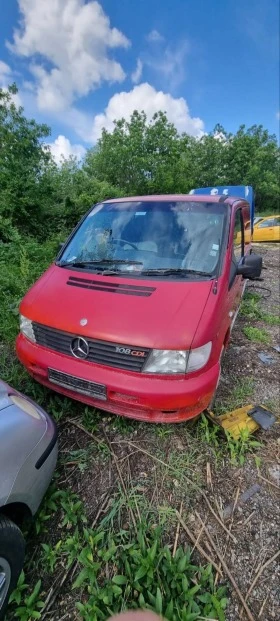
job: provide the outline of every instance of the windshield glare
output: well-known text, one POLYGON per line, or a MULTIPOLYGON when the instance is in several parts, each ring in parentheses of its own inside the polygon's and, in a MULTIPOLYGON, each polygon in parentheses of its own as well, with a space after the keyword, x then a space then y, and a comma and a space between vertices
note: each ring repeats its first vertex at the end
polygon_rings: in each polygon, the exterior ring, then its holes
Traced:
POLYGON ((99 203, 84 220, 69 243, 60 259, 61 264, 80 262, 100 262, 100 266, 91 265, 87 266, 89 270, 104 268, 108 270, 108 262, 111 270, 125 272, 141 272, 147 270, 181 269, 214 274, 219 262, 225 217, 227 207, 223 204, 199 202, 147 201, 99 203))

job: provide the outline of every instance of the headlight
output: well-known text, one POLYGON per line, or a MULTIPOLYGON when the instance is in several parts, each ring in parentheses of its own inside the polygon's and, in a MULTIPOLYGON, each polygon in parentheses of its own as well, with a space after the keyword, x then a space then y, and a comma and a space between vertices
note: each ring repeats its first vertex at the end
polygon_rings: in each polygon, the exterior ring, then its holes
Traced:
POLYGON ((198 370, 207 364, 210 356, 212 343, 210 342, 203 346, 192 350, 152 350, 152 351, 146 363, 143 368, 143 373, 174 374, 176 373, 183 374, 198 370))
POLYGON ((22 334, 31 341, 34 342, 36 341, 31 320, 27 318, 22 315, 20 315, 20 330, 22 334))
POLYGON ((166 374, 180 373, 184 374, 186 371, 186 366, 188 354, 188 351, 178 350, 180 351, 168 350, 153 350, 150 355, 143 369, 143 373, 168 373, 166 374))
POLYGON ((208 342, 207 344, 196 349, 190 350, 188 359, 187 368, 187 373, 201 369, 202 367, 206 365, 209 359, 212 347, 212 343, 208 342))
POLYGON ((39 413, 33 405, 29 401, 24 398, 20 396, 14 395, 9 395, 9 398, 12 402, 15 405, 33 418, 40 419, 41 417, 39 413))

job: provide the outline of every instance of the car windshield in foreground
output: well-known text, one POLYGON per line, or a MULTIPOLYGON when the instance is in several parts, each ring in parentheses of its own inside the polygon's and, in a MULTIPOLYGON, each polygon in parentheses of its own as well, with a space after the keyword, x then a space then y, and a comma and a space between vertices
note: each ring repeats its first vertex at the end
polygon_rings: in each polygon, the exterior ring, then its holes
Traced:
POLYGON ((214 275, 218 269, 225 226, 226 213, 228 208, 226 204, 189 201, 124 201, 120 202, 104 203, 98 204, 83 221, 67 245, 57 264, 62 267, 74 268, 101 273, 113 273, 132 274, 146 276, 186 276, 191 274, 208 278, 214 275))

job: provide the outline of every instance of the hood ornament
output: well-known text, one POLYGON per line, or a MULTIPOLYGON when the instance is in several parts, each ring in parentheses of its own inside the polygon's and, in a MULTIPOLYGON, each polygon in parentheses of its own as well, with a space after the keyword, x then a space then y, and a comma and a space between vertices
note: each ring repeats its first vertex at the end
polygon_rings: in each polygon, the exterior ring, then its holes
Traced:
POLYGON ((82 318, 80 321, 80 325, 83 326, 87 325, 88 321, 87 318, 82 318))

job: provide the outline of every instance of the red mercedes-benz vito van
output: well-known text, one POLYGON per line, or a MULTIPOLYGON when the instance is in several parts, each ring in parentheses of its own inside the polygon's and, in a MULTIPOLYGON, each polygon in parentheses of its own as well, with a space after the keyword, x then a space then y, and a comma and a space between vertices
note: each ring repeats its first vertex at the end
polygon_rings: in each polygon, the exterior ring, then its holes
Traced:
POLYGON ((221 353, 228 342, 244 288, 244 279, 260 276, 262 258, 250 253, 250 233, 251 229, 250 206, 246 200, 213 193, 208 195, 182 195, 144 196, 108 200, 94 206, 78 225, 62 248, 56 260, 28 292, 20 306, 20 334, 17 339, 17 355, 31 375, 41 383, 61 393, 107 411, 141 420, 155 422, 179 422, 196 416, 208 406, 214 395, 219 378, 221 353))

